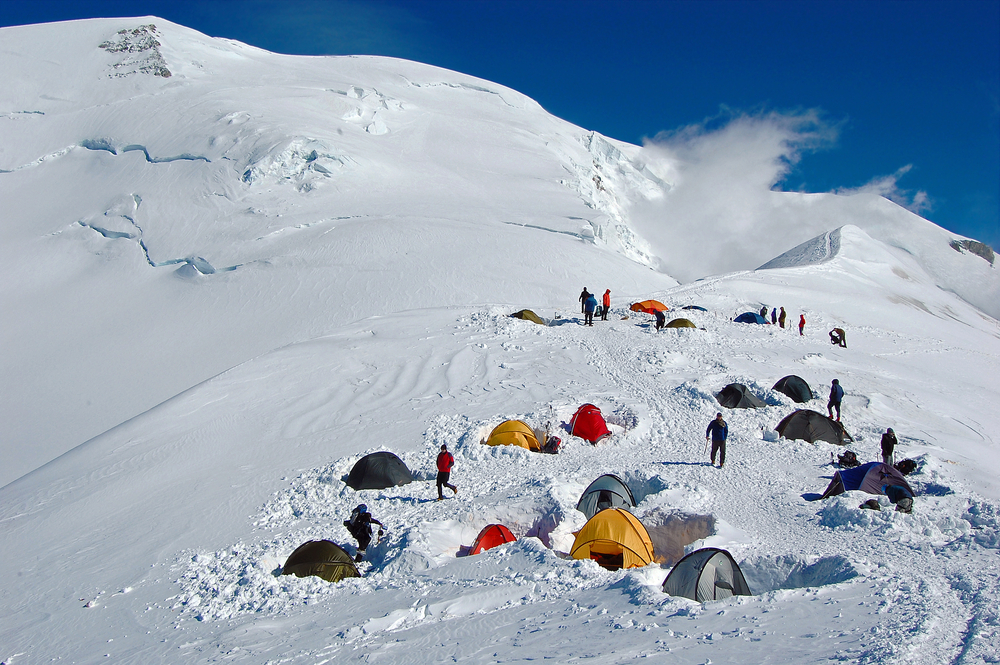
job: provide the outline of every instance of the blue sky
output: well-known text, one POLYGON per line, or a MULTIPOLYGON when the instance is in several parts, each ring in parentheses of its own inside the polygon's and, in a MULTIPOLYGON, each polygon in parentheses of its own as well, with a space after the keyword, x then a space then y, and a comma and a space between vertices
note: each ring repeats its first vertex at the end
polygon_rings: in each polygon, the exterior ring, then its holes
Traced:
POLYGON ((0 26, 94 17, 156 15, 212 35, 235 39, 273 51, 292 54, 377 54, 412 59, 482 77, 528 94, 553 114, 586 128, 632 143, 719 131, 735 118, 776 119, 789 146, 775 188, 816 192, 867 189, 883 193, 944 227, 1000 248, 1000 0, 883 0, 878 2, 809 0, 700 0, 696 1, 514 0, 200 0, 0 0, 0 26))

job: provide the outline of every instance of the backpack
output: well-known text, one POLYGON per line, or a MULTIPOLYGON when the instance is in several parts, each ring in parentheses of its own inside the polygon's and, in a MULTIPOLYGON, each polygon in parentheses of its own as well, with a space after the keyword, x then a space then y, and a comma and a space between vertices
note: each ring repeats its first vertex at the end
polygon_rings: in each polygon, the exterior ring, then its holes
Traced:
POLYGON ((860 464, 855 453, 852 450, 848 450, 838 456, 838 465, 845 468, 851 468, 859 466, 860 464))
POLYGON ((906 476, 913 472, 917 469, 917 465, 915 461, 911 459, 904 459, 894 465, 894 466, 902 475, 906 476))
POLYGON ((546 439, 545 445, 542 447, 541 452, 551 454, 557 454, 562 443, 560 437, 550 436, 546 439))

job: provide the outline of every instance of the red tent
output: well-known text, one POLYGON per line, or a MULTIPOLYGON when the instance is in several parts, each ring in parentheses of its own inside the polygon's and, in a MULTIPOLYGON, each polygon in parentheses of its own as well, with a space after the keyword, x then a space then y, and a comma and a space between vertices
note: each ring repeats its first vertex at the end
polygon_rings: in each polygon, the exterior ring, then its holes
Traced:
POLYGON ((575 413, 570 423, 570 434, 580 437, 594 444, 611 434, 608 428, 599 408, 592 404, 584 404, 575 413))
POLYGON ((474 542, 468 555, 474 555, 503 544, 516 541, 515 536, 504 526, 500 524, 492 524, 485 527, 479 534, 474 542))

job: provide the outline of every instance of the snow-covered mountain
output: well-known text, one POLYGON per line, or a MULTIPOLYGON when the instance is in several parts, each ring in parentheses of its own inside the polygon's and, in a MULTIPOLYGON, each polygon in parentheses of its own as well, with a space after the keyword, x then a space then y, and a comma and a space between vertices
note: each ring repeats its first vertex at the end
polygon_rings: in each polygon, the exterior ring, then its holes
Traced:
POLYGON ((0 175, 4 381, 0 490, 0 659, 7 664, 57 659, 128 662, 426 662, 430 657, 492 662, 596 657, 607 663, 678 654, 683 662, 996 662, 1000 488, 996 480, 1000 281, 986 251, 879 197, 772 192, 722 237, 723 208, 708 200, 701 230, 669 217, 644 239, 631 216, 691 194, 658 152, 617 142, 554 118, 525 96, 496 84, 417 63, 374 57, 303 58, 272 54, 146 16, 0 29, 0 175), (631 484, 643 522, 655 528, 679 516, 708 517, 713 529, 685 545, 727 547, 742 565, 757 596, 701 605, 659 591, 670 563, 614 573, 565 555, 585 520, 574 508, 584 486, 609 471, 631 484), (770 387, 786 373, 802 375, 820 397, 837 376, 846 387, 845 418, 860 458, 877 459, 879 434, 890 425, 900 434, 900 453, 920 461, 914 514, 859 512, 857 493, 815 503, 806 500, 829 482, 832 445, 776 440, 772 427, 796 405, 770 387), (316 537, 351 542, 340 521, 362 500, 390 527, 358 579, 337 585, 277 575, 294 546, 316 537), (570 435, 556 457, 482 446, 478 441, 506 417, 559 428, 584 401, 599 404, 615 430, 611 442, 593 447, 570 435), (707 466, 702 430, 719 407, 713 394, 733 380, 748 385, 768 406, 754 411, 725 411, 733 433, 725 471, 707 466), (417 482, 388 491, 354 492, 340 480, 364 452, 392 449, 416 472, 417 482), (627 304, 650 297, 709 310, 685 312, 701 329, 657 332, 627 304), (733 316, 766 304, 806 315, 805 332, 732 323, 733 316), (443 442, 456 451, 459 495, 433 504, 433 454, 443 442), (475 557, 457 556, 483 525, 507 523, 520 541, 475 557), (613 293, 610 320, 580 327, 577 298, 582 287, 613 293), (836 325, 849 331, 849 349, 831 348, 825 332, 836 325), (525 306, 551 320, 547 327, 507 317, 525 306), (737 253, 745 271, 713 274, 737 253), (681 286, 670 274, 701 277, 681 286))

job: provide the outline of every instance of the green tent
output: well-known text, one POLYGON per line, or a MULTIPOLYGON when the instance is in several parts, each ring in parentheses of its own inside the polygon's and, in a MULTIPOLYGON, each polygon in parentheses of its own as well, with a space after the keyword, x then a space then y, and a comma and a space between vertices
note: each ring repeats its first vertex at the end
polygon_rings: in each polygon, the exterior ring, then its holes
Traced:
POLYGON ((524 320, 528 320, 541 325, 545 325, 545 322, 537 315, 533 311, 526 309, 520 311, 510 315, 511 317, 524 320))
POLYGON ((688 319, 684 318, 678 318, 672 320, 668 323, 666 325, 667 328, 698 328, 693 322, 688 319))
POLYGON ((348 577, 361 577, 350 555, 339 546, 328 540, 308 541, 300 546, 290 555, 282 569, 282 575, 294 574, 298 577, 317 576, 330 582, 337 582, 348 577))

